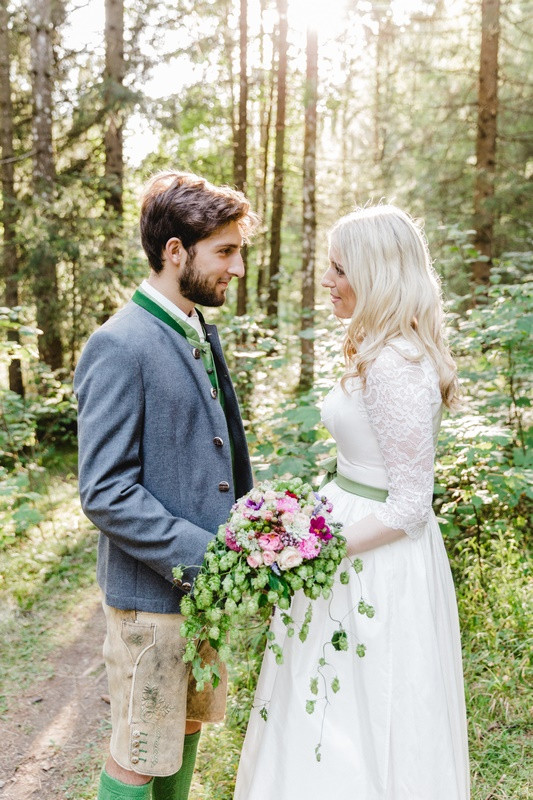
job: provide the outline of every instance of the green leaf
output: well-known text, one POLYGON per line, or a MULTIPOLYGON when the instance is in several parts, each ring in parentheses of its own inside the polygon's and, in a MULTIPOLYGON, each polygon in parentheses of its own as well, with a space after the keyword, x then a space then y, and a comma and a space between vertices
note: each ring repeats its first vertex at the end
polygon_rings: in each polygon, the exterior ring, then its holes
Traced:
POLYGON ((335 631, 332 637, 331 642, 335 650, 340 651, 344 651, 348 650, 348 640, 346 631, 340 629, 335 631))

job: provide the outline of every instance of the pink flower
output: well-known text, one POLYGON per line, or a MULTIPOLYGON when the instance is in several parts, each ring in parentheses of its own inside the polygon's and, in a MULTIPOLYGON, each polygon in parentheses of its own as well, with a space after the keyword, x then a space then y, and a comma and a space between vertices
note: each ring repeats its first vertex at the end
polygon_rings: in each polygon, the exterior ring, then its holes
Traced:
POLYGON ((256 568, 262 565, 263 561, 262 555, 258 552, 254 552, 247 556, 247 562, 251 568, 256 568))
POLYGON ((280 498, 279 497, 276 503, 276 507, 278 511, 283 512, 296 512, 298 509, 298 501, 293 497, 285 495, 287 496, 280 498))
POLYGON ((318 556, 321 550, 321 544, 318 538, 314 534, 310 534, 308 538, 300 541, 298 545, 298 550, 304 559, 309 560, 318 556))
POLYGON ((280 569, 285 570, 291 569, 301 564, 303 559, 296 547, 288 546, 277 556, 277 562, 280 569))
POLYGON ((270 533, 268 534, 263 534, 258 538, 258 542, 261 548, 266 551, 278 551, 282 549, 282 544, 278 534, 274 533, 270 533))
POLYGON ((225 542, 228 548, 237 552, 240 552, 242 549, 238 544, 235 538, 235 534, 230 528, 226 528, 225 537, 225 542))
POLYGON ((276 559, 276 553, 270 550, 266 550, 261 553, 263 554, 262 555, 263 563, 268 566, 272 565, 276 559))

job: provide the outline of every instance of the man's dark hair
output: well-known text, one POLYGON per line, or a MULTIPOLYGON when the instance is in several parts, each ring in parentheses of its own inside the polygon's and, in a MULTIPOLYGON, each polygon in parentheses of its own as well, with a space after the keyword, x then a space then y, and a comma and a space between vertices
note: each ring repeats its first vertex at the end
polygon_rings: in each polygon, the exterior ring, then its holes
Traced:
POLYGON ((167 241, 174 237, 179 238, 184 248, 188 250, 201 240, 209 237, 217 230, 234 221, 238 223, 244 241, 251 235, 257 223, 257 217, 250 209, 250 204, 242 193, 226 186, 216 187, 203 178, 190 173, 169 171, 157 174, 147 184, 143 193, 140 221, 141 241, 151 267, 156 272, 161 272, 163 268, 162 253, 167 241))

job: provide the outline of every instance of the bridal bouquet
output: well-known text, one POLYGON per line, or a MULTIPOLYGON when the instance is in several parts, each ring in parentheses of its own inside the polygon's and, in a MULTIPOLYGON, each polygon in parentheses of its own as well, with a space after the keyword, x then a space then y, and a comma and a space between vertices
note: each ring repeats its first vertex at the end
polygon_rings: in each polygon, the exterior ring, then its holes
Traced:
MULTIPOLYGON (((261 483, 235 503, 228 522, 220 526, 217 534, 208 546, 203 563, 195 580, 193 595, 182 598, 181 611, 185 618, 180 632, 186 639, 184 661, 190 662, 198 691, 203 690, 206 682, 216 686, 219 680, 218 664, 203 663, 198 648, 203 641, 208 641, 225 663, 229 660, 228 632, 236 626, 249 624, 250 618, 262 611, 270 616, 275 606, 279 608, 289 636, 295 634, 295 624, 288 612, 294 591, 302 590, 312 601, 320 596, 329 597, 337 569, 346 552, 345 540, 341 533, 342 525, 331 518, 332 504, 299 478, 287 481, 275 480, 261 483)), ((346 634, 342 629, 335 633, 332 642, 335 649, 347 649, 346 634)), ((266 634, 277 662, 282 664, 283 654, 272 633, 266 634)), ((300 640, 305 641, 312 615, 311 603, 299 631, 300 640)), ((183 567, 175 567, 174 578, 178 583, 183 574, 183 567)), ((348 573, 341 573, 341 582, 348 583, 348 573)))

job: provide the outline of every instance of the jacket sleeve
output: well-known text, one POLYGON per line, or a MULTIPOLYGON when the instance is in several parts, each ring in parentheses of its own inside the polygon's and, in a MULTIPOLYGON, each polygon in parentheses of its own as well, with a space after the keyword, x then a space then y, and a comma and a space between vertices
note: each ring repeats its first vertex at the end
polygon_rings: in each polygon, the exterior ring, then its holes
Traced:
POLYGON ((135 354, 128 344, 101 328, 87 343, 76 370, 74 386, 78 401, 79 481, 82 509, 96 527, 126 553, 145 564, 168 580, 172 582, 172 567, 182 563, 187 566, 200 565, 212 533, 183 518, 173 516, 142 484, 142 436, 144 412, 144 389, 141 369, 135 354))

